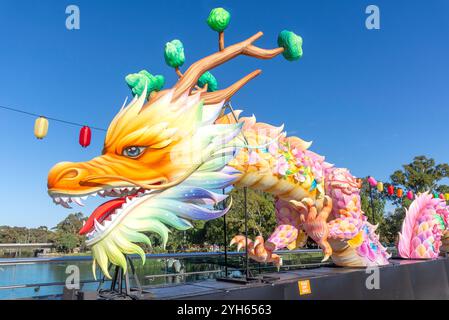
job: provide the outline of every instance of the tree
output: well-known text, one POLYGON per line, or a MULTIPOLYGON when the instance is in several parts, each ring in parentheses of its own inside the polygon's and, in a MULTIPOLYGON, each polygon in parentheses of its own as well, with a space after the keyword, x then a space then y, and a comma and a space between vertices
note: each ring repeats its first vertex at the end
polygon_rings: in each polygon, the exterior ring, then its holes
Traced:
POLYGON ((401 186, 407 190, 412 190, 416 194, 428 191, 433 192, 441 192, 449 190, 449 186, 445 185, 439 185, 438 183, 444 178, 449 178, 449 165, 445 163, 440 164, 436 164, 434 159, 423 156, 416 156, 411 163, 404 165, 402 170, 396 170, 390 177, 391 180, 394 186, 401 186))
POLYGON ((46 227, 41 226, 37 228, 16 227, 4 226, 0 226, 0 243, 40 243, 51 242, 53 238, 53 232, 49 231, 46 227))
POLYGON ((73 248, 74 249, 78 247, 83 247, 85 242, 85 236, 79 235, 79 231, 81 228, 85 219, 82 213, 72 213, 59 223, 57 225, 54 229, 55 231, 54 242, 58 251, 69 253, 73 252, 73 248))

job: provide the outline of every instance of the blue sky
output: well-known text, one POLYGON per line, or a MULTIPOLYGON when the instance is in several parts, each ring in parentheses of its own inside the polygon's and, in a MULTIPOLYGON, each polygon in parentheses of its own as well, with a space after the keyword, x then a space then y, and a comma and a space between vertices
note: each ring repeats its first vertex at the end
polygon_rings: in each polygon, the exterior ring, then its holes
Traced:
MULTIPOLYGON (((164 64, 163 49, 165 42, 177 38, 183 41, 186 52, 186 66, 205 55, 212 53, 217 47, 216 35, 205 23, 209 10, 221 5, 232 13, 232 21, 226 33, 226 44, 242 40, 261 30, 265 35, 256 44, 262 47, 275 47, 278 32, 287 28, 303 36, 304 57, 300 61, 291 63, 281 57, 268 61, 241 57, 213 71, 222 87, 259 67, 264 72, 234 97, 232 104, 250 116, 253 112, 260 121, 278 125, 284 123, 287 132, 315 142, 311 149, 325 156, 330 163, 349 168, 357 176, 372 175, 383 180, 414 156, 423 154, 434 158, 439 162, 449 162, 449 149, 447 145, 449 107, 449 41, 449 1, 439 1, 265 1, 78 1, 2 1, 0 6, 0 105, 16 107, 32 112, 94 126, 106 128, 129 92, 124 80, 125 75, 145 68, 155 74, 163 74, 169 86, 176 81, 175 73, 164 64), (70 31, 65 28, 65 7, 70 4, 78 5, 81 12, 81 30, 70 31), (370 4, 378 4, 381 14, 381 30, 365 29, 365 7, 370 4)), ((50 122, 48 137, 40 141, 33 136, 34 118, 0 110, 0 139, 2 147, 0 161, 2 205, 0 209, 0 224, 23 226, 55 225, 70 212, 53 204, 46 192, 46 178, 49 169, 60 160, 85 161, 101 153, 104 132, 94 131, 91 147, 84 149, 78 145, 78 128, 50 122)), ((83 212, 88 215, 98 203, 91 201, 83 212)))

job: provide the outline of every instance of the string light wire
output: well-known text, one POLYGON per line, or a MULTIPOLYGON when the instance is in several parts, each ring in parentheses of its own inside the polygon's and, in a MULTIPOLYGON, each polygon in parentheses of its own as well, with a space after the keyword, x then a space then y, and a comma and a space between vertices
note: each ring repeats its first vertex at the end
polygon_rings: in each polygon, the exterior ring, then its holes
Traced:
MULTIPOLYGON (((1 109, 7 110, 19 113, 24 114, 35 117, 44 117, 47 119, 58 122, 74 126, 82 127, 85 125, 78 123, 69 121, 61 119, 50 117, 45 116, 30 112, 14 108, 1 105, 0 106, 1 109)), ((90 128, 94 130, 106 132, 108 130, 101 128, 89 126, 90 128)))

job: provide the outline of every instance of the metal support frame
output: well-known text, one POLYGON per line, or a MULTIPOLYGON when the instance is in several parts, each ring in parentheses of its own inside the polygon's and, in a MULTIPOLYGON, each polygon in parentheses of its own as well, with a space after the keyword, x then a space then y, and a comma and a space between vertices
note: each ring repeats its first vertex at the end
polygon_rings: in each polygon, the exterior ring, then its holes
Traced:
MULTIPOLYGON (((273 282, 279 278, 267 277, 254 277, 251 272, 249 265, 248 242, 248 221, 247 198, 247 188, 245 187, 243 188, 244 196, 244 218, 245 240, 245 277, 239 278, 233 278, 228 276, 228 267, 227 240, 227 236, 226 215, 224 215, 223 224, 224 237, 225 271, 225 276, 223 277, 216 278, 217 281, 221 281, 241 283, 245 284, 252 282, 273 282)), ((223 116, 226 110, 229 109, 235 121, 238 122, 237 116, 235 114, 234 110, 228 101, 223 107, 222 112, 223 116)), ((248 140, 246 138, 242 132, 242 134, 246 144, 248 144, 248 140)), ((224 194, 224 188, 223 191, 224 194)), ((260 269, 260 263, 259 266, 260 269)))
MULTIPOLYGON (((142 288, 138 279, 134 265, 131 258, 125 255, 126 260, 128 265, 128 272, 124 273, 123 267, 115 266, 114 273, 112 278, 111 285, 109 289, 100 289, 102 283, 104 283, 105 277, 104 275, 102 281, 100 284, 98 290, 98 298, 101 300, 136 300, 141 298, 142 294, 142 288), (136 289, 131 288, 130 277, 130 271, 132 277, 134 280, 136 285, 136 289)), ((112 265, 109 265, 109 269, 111 269, 112 265)))
MULTIPOLYGON (((227 242, 228 242, 227 237, 227 227, 226 214, 224 214, 223 217, 223 224, 224 242, 224 255, 225 273, 225 277, 228 277, 228 261, 227 242)), ((222 207, 223 211, 225 209, 225 205, 223 201, 223 205, 222 207)), ((222 193, 225 194, 225 189, 224 190, 223 188, 222 193)))

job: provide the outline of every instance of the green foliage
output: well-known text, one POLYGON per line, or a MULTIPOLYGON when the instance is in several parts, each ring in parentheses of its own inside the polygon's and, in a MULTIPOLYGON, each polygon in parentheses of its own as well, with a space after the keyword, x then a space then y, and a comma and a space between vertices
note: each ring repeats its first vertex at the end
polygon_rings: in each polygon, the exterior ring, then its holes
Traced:
POLYGON ((125 77, 125 82, 126 80, 128 86, 132 91, 133 95, 140 95, 144 92, 145 84, 147 84, 147 95, 154 91, 159 91, 163 88, 165 80, 162 75, 158 75, 154 76, 145 70, 142 70, 138 73, 130 74, 125 77))
POLYGON ((228 27, 230 20, 231 16, 229 12, 222 8, 213 8, 208 16, 207 23, 211 29, 218 32, 222 32, 228 27))
POLYGON ((400 232, 405 215, 406 211, 405 207, 396 207, 392 213, 388 214, 385 218, 384 228, 382 231, 381 238, 384 239, 387 243, 396 245, 398 240, 398 232, 400 232))
POLYGON ((292 32, 287 30, 283 30, 278 37, 278 43, 279 47, 284 47, 283 57, 289 61, 293 61, 297 60, 301 58, 303 54, 302 47, 302 38, 298 35, 292 32))
POLYGON ((401 186, 407 190, 412 190, 415 194, 428 191, 433 192, 442 192, 449 190, 449 186, 445 185, 438 185, 438 182, 444 178, 449 178, 449 165, 445 163, 440 164, 436 164, 434 159, 423 156, 416 156, 411 163, 402 166, 404 169, 395 171, 390 177, 390 178, 394 186, 401 186))
POLYGON ((73 213, 75 214, 70 214, 54 228, 55 232, 54 243, 58 251, 67 253, 71 253, 76 248, 82 248, 85 243, 85 236, 79 235, 79 231, 83 224, 84 218, 82 213, 73 213))
POLYGON ((52 242, 54 233, 50 231, 45 226, 41 226, 37 228, 14 227, 6 226, 0 226, 0 243, 43 243, 52 242))
POLYGON ((215 77, 209 72, 205 72, 199 79, 197 83, 201 88, 205 86, 206 84, 208 85, 207 90, 208 92, 212 92, 217 90, 218 88, 218 83, 215 77))
POLYGON ((185 60, 184 48, 182 42, 176 39, 166 43, 164 53, 164 57, 167 64, 168 65, 174 68, 178 68, 184 64, 185 60))

